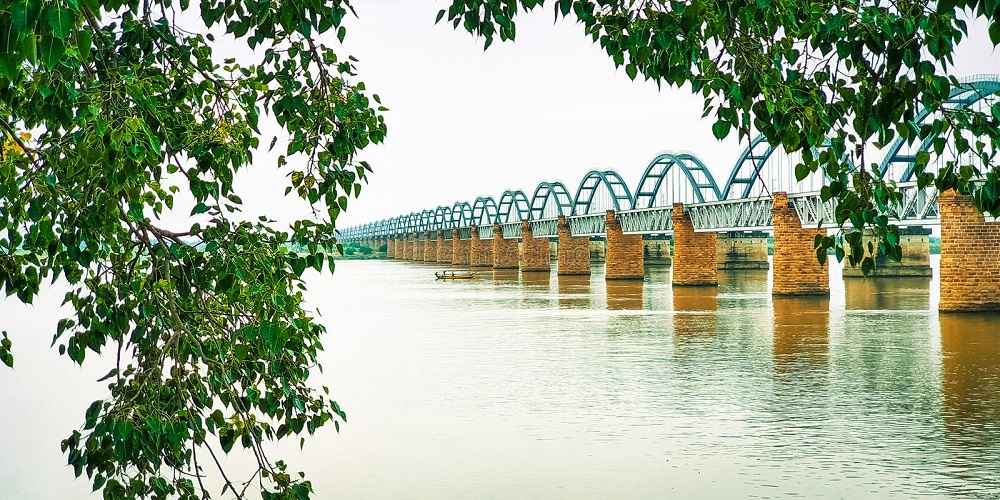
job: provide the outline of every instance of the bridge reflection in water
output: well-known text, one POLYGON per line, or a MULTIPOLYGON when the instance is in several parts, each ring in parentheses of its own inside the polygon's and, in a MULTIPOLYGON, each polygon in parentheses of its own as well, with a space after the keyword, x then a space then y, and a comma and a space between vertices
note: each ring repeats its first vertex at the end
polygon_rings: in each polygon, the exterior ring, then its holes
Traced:
POLYGON ((612 310, 640 310, 644 308, 644 282, 635 280, 610 280, 605 283, 607 300, 607 309, 612 310))
POLYGON ((707 341, 716 333, 717 321, 717 315, 713 313, 718 309, 718 297, 719 289, 715 287, 672 287, 672 308, 673 312, 672 323, 675 343, 682 343, 689 340, 694 342, 707 341))
POLYGON ((960 453, 979 452, 987 453, 1000 445, 1000 321, 996 315, 978 314, 941 314, 939 318, 941 350, 941 365, 942 417, 949 444, 955 451, 960 453))
POLYGON ((930 303, 930 293, 931 277, 898 277, 896 278, 844 278, 845 296, 845 308, 851 310, 928 310, 930 303))
POLYGON ((772 302, 773 314, 773 357, 775 374, 786 374, 808 372, 820 368, 826 368, 829 354, 829 299, 825 297, 774 297, 772 302))

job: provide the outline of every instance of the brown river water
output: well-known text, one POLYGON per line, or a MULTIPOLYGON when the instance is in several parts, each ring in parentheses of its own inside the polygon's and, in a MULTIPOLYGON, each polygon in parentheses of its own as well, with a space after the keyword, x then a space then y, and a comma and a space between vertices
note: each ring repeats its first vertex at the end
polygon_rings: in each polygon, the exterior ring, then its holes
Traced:
MULTIPOLYGON (((435 282, 437 266, 393 261, 340 261, 334 276, 313 279, 309 296, 330 328, 324 372, 316 378, 329 385, 350 417, 339 433, 323 430, 299 452, 297 442, 281 449, 293 469, 309 473, 321 498, 1000 498, 1000 314, 937 314, 937 279, 842 279, 833 265, 830 298, 780 299, 770 296, 767 271, 735 271, 722 274, 719 288, 671 288, 669 268, 648 268, 645 282, 605 282, 601 265, 588 277, 486 272, 469 281, 435 282)), ((10 331, 15 342, 16 370, 1 370, 0 499, 84 498, 91 492, 85 481, 74 479, 58 449, 59 440, 81 421, 87 404, 102 393, 95 380, 107 370, 100 364, 79 369, 48 348, 62 294, 52 290, 32 306, 0 302, 0 328, 10 331)))

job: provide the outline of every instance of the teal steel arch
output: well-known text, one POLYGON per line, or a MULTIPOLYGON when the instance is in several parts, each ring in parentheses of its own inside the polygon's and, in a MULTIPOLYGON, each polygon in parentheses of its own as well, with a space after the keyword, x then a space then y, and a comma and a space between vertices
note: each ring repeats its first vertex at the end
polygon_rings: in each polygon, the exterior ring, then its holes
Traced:
POLYGON ((725 185, 721 192, 720 200, 734 199, 734 189, 736 190, 735 198, 748 198, 759 177, 759 173, 776 148, 770 144, 766 137, 758 134, 747 147, 743 149, 732 169, 725 185))
MULTIPOLYGON (((1000 75, 975 75, 952 89, 948 98, 943 104, 942 109, 964 109, 989 96, 1000 94, 1000 75)), ((912 181, 916 158, 916 154, 923 151, 928 151, 937 135, 930 135, 922 140, 917 150, 911 154, 900 154, 900 151, 907 141, 900 137, 894 140, 879 167, 879 176, 883 177, 893 164, 902 163, 908 165, 897 181, 902 182, 912 181)), ((936 110, 925 105, 910 122, 918 126, 936 110)))
POLYGON ((530 205, 526 194, 520 190, 507 190, 501 196, 497 212, 497 222, 502 223, 519 222, 525 220, 530 220, 531 216, 530 211, 530 205))
POLYGON ((420 212, 412 212, 407 216, 406 223, 406 233, 414 233, 418 232, 419 228, 420 220, 420 212))
POLYGON ((649 208, 654 206, 657 193, 664 186, 666 178, 673 167, 677 166, 686 177, 695 197, 695 202, 715 201, 721 199, 721 192, 715 180, 707 166, 699 159, 693 155, 685 153, 678 154, 662 153, 655 157, 647 167, 642 176, 634 195, 633 208, 649 208))
POLYGON ((467 202, 457 202, 452 206, 451 213, 451 220, 452 228, 465 227, 472 225, 473 215, 473 210, 471 205, 467 202))
POLYGON ((495 200, 491 197, 478 197, 474 202, 472 209, 472 224, 479 227, 486 226, 490 226, 497 221, 497 205, 495 200))
POLYGON ((441 230, 450 229, 451 225, 452 215, 451 207, 442 205, 436 208, 434 214, 434 221, 433 230, 441 230))
POLYGON ((593 170, 587 173, 581 181, 573 202, 573 215, 584 215, 589 213, 594 196, 600 186, 604 186, 610 194, 615 211, 631 208, 633 204, 633 200, 631 192, 618 173, 612 170, 599 171, 593 170))
POLYGON ((536 188, 530 202, 531 220, 544 218, 545 210, 548 205, 550 199, 554 201, 558 215, 567 216, 572 214, 573 204, 573 200, 564 184, 558 181, 548 182, 542 181, 536 188))
POLYGON ((431 209, 426 209, 420 212, 419 225, 419 232, 426 232, 430 230, 432 226, 434 218, 434 213, 431 209))

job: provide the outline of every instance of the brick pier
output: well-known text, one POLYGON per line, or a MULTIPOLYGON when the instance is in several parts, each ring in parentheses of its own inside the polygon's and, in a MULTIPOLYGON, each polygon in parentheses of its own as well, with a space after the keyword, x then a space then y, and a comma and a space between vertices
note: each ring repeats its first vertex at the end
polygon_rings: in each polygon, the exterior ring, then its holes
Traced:
POLYGON ((436 252, 437 250, 436 262, 441 263, 451 263, 453 255, 452 249, 453 239, 446 239, 444 231, 438 231, 437 234, 436 252))
POLYGON ((614 211, 607 210, 605 220, 607 243, 606 266, 606 279, 643 279, 644 275, 643 260, 643 241, 641 235, 625 235, 614 211))
POLYGON ((764 232, 730 232, 718 234, 716 250, 716 268, 722 270, 769 269, 768 257, 768 235, 764 232))
POLYGON ((557 255, 557 272, 559 276, 574 275, 587 275, 591 274, 590 265, 590 242, 588 237, 575 237, 571 235, 570 227, 565 216, 559 215, 557 230, 558 238, 557 255))
POLYGON ((469 242, 469 267, 493 267, 493 245, 492 241, 484 241, 480 239, 477 226, 472 226, 470 230, 471 235, 469 242))
POLYGON ((501 224, 493 224, 493 269, 518 269, 519 265, 518 260, 518 244, 517 240, 509 240, 504 238, 501 224))
POLYGON ((817 235, 826 235, 825 229, 804 229, 795 211, 789 204, 787 193, 776 191, 773 195, 772 217, 774 230, 773 280, 772 291, 773 295, 828 295, 830 290, 829 285, 829 274, 825 259, 821 264, 817 259, 814 243, 817 235))
POLYGON ((674 203, 672 210, 672 223, 674 230, 674 253, 672 265, 672 284, 679 286, 718 286, 718 280, 716 270, 716 255, 717 245, 715 233, 695 233, 690 217, 684 212, 683 203, 674 203))
POLYGON ((978 211, 971 198, 950 190, 939 194, 941 223, 940 297, 938 308, 942 311, 1000 311, 1000 222, 985 222, 983 214, 978 211))
POLYGON ((549 240, 546 238, 537 239, 533 237, 531 225, 528 221, 522 221, 522 242, 520 254, 520 267, 522 271, 542 271, 547 272, 551 269, 549 249, 549 240))
POLYGON ((437 239, 432 237, 431 233, 426 233, 426 240, 424 240, 424 248, 422 261, 426 262, 436 262, 437 258, 437 254, 436 249, 437 239))
POLYGON ((452 232, 452 249, 451 264, 455 266, 469 266, 470 250, 469 240, 462 240, 460 237, 460 232, 455 228, 452 232))

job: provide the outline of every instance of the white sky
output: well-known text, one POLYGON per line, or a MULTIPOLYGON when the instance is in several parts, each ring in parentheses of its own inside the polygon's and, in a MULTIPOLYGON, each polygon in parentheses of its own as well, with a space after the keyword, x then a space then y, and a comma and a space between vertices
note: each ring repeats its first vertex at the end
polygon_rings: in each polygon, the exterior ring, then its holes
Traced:
MULTIPOLYGON (((471 202, 479 195, 499 196, 505 189, 523 189, 529 197, 540 180, 562 180, 573 195, 582 176, 590 169, 616 169, 633 190, 647 163, 660 151, 689 151, 705 161, 722 184, 740 150, 733 133, 724 141, 717 141, 711 133, 712 118, 701 119, 702 100, 685 89, 665 88, 659 91, 654 83, 630 81, 623 71, 616 69, 608 56, 584 34, 581 25, 563 20, 554 24, 550 6, 519 18, 516 43, 497 43, 484 53, 481 41, 447 23, 433 24, 437 9, 447 2, 383 0, 356 3, 359 19, 350 20, 345 52, 359 58, 358 71, 370 92, 379 94, 390 111, 385 114, 389 132, 384 144, 366 149, 360 157, 371 162, 375 171, 368 186, 337 222, 340 228, 462 200, 471 202)), ((242 176, 238 187, 260 203, 248 211, 270 213, 277 218, 296 202, 281 196, 287 172, 258 168, 242 176)), ((980 22, 959 51, 954 74, 1000 73, 996 54, 980 22)), ((254 163, 273 163, 272 155, 262 155, 254 163)))

